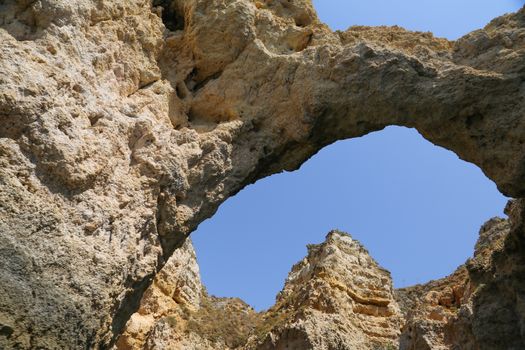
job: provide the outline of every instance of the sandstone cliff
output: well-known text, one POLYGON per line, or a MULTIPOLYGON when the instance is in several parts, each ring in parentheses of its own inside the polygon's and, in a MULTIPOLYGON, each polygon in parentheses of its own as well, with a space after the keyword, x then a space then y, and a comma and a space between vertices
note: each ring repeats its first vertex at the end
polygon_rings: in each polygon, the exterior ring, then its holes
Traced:
POLYGON ((337 231, 331 231, 323 244, 308 246, 308 256, 292 268, 284 287, 277 297, 276 304, 263 315, 264 320, 259 329, 259 339, 248 344, 247 349, 269 350, 274 349, 378 349, 393 348, 397 345, 402 321, 401 312, 395 299, 390 273, 379 266, 362 246, 348 235, 337 231))
POLYGON ((308 246, 308 255, 292 268, 284 287, 277 297, 275 305, 267 311, 257 314, 240 300, 210 297, 203 290, 197 275, 193 274, 191 280, 173 272, 185 264, 194 272, 195 260, 188 261, 180 255, 195 257, 188 243, 181 249, 190 253, 175 253, 145 294, 138 312, 132 316, 123 335, 117 344, 117 349, 240 349, 247 350, 284 349, 373 349, 394 348, 398 343, 403 317, 394 296, 390 274, 376 263, 362 246, 348 235, 337 231, 331 231, 323 244, 308 246), (201 292, 200 304, 179 296, 176 286, 190 287, 194 292, 201 292))
POLYGON ((246 340, 260 322, 260 316, 250 307, 239 299, 231 298, 218 298, 208 295, 200 280, 199 270, 191 242, 187 240, 183 246, 177 250, 164 267, 157 275, 153 283, 144 295, 138 311, 130 317, 123 334, 119 339, 116 345, 116 349, 187 349, 204 350, 221 349, 225 350, 238 348, 245 344, 246 340))
MULTIPOLYGON (((176 252, 145 294, 138 312, 133 315, 117 345, 117 349, 205 349, 270 350, 274 349, 357 350, 395 349, 410 350, 495 349, 519 349, 523 343, 517 335, 503 339, 494 329, 483 326, 480 330, 485 338, 493 338, 485 343, 477 343, 473 327, 483 320, 483 314, 493 317, 520 308, 500 309, 498 295, 479 282, 476 276, 481 271, 496 271, 495 257, 503 251, 506 240, 510 239, 511 221, 495 217, 482 226, 473 257, 449 276, 423 285, 394 290, 389 272, 380 267, 360 244, 348 235, 338 231, 331 231, 322 244, 308 246, 308 255, 293 267, 282 290, 277 296, 275 305, 268 310, 258 314, 238 299, 215 298, 207 295, 200 283, 195 256, 189 242, 176 252), (200 299, 181 297, 179 292, 186 289, 190 296, 200 292, 200 299), (482 310, 474 311, 480 297, 487 303, 478 305, 482 310), (187 271, 196 271, 189 279, 187 271)), ((510 333, 519 326, 505 321, 496 331, 510 333)), ((506 283, 520 284, 520 280, 513 278, 506 283)))
MULTIPOLYGON (((495 19, 488 26, 453 42, 392 27, 356 27, 335 34, 319 21, 309 0, 154 0, 76 0, 0 0, 0 321, 0 348, 108 348, 114 344, 155 275, 198 224, 214 213, 219 204, 251 182, 276 172, 295 169, 319 149, 336 140, 360 136, 392 124, 417 128, 425 138, 478 165, 503 193, 516 199, 525 196, 525 87, 525 10, 495 19)), ((473 347, 500 346, 497 333, 519 348, 523 342, 522 286, 524 246, 522 222, 518 220, 490 270, 472 270, 473 280, 483 286, 475 298, 470 314, 459 320, 473 347), (492 326, 501 333, 484 332, 492 326)))

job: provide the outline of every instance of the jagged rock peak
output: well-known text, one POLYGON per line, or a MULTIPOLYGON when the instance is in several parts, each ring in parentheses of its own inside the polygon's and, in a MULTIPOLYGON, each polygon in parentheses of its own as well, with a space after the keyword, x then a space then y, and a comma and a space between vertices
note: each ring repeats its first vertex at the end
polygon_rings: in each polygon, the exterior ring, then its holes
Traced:
POLYGON ((293 267, 287 279, 283 290, 279 293, 276 303, 264 316, 263 328, 267 329, 268 334, 253 348, 262 349, 283 349, 287 348, 316 349, 373 349, 397 346, 402 320, 401 312, 395 300, 390 273, 378 265, 365 248, 348 234, 334 230, 329 233, 324 243, 308 246, 308 255, 300 262, 293 267))
MULTIPOLYGON (((390 273, 379 266, 362 245, 348 234, 336 230, 329 233, 323 243, 308 245, 308 255, 292 267, 282 291, 277 295, 275 305, 265 312, 257 313, 239 298, 219 298, 208 295, 200 281, 195 254, 189 240, 175 253, 146 292, 138 312, 132 316, 117 344, 118 350, 139 349, 203 349, 210 350, 337 349, 380 349, 425 350, 477 349, 476 338, 484 336, 489 339, 479 349, 509 349, 522 341, 516 337, 502 338, 471 327, 474 322, 483 322, 490 325, 490 313, 501 314, 511 318, 515 311, 511 299, 505 302, 511 306, 505 311, 497 308, 501 302, 491 277, 507 244, 512 243, 511 227, 520 228, 521 204, 510 202, 507 210, 514 213, 510 219, 492 218, 481 227, 473 256, 449 276, 421 285, 393 290, 390 273)), ((504 276, 497 288, 508 284, 521 287, 519 277, 522 273, 522 268, 515 272, 507 266, 502 272, 504 276)), ((505 322, 498 326, 501 332, 511 333, 516 331, 516 325, 505 322)), ((508 286, 504 291, 509 294, 508 286)))

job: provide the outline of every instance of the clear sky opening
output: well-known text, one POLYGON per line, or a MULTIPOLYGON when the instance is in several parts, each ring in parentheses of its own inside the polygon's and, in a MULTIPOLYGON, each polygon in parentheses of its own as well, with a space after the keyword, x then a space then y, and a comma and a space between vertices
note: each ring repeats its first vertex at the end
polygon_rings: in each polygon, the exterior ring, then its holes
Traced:
MULTIPOLYGON (((335 228, 348 232, 363 243, 378 262, 392 272, 395 286, 399 287, 421 283, 447 275, 471 256, 480 225, 493 216, 501 216, 507 199, 497 191, 496 186, 475 166, 459 159, 454 153, 433 145, 421 137, 415 130, 398 127, 391 127, 356 139, 341 141, 325 148, 302 166, 298 171, 274 175, 249 186, 221 206, 214 217, 202 223, 192 235, 204 283, 211 295, 239 297, 260 311, 271 306, 292 265, 306 255, 306 244, 322 242, 327 232, 335 228)), ((322 20, 334 29, 344 29, 352 25, 399 25, 412 30, 430 31, 453 40, 481 26, 496 16, 519 9, 523 2, 514 0, 484 1, 405 1, 369 0, 365 1, 333 0, 314 2, 322 20)))

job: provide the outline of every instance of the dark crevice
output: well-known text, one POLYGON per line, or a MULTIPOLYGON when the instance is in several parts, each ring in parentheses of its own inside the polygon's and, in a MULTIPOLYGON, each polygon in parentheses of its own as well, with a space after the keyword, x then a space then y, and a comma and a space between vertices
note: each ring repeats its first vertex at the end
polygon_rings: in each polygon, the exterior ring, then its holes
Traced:
POLYGON ((196 118, 194 111, 192 108, 190 108, 187 113, 188 118, 187 119, 189 123, 195 122, 198 118, 196 118))
POLYGON ((162 265, 166 262, 176 249, 181 247, 186 239, 188 237, 180 232, 176 232, 172 229, 170 229, 171 225, 166 225, 166 222, 171 220, 172 215, 169 210, 169 204, 166 203, 166 199, 170 196, 181 198, 177 195, 168 191, 162 187, 160 193, 157 198, 157 205, 155 227, 156 233, 163 252, 161 264, 162 265))
POLYGON ((193 91, 196 84, 195 82, 195 78, 197 74, 197 69, 195 68, 193 68, 189 74, 187 76, 184 81, 185 84, 187 88, 191 91, 193 91))
POLYGON ((154 0, 152 4, 154 8, 155 7, 161 7, 162 11, 161 12, 161 17, 163 22, 165 26, 168 30, 173 31, 184 30, 185 24, 184 17, 179 14, 175 5, 174 1, 170 0, 154 0))
POLYGON ((471 128, 474 126, 479 126, 479 124, 483 121, 484 117, 482 114, 476 113, 475 114, 469 115, 466 119, 465 121, 466 127, 470 129, 471 128))
POLYGON ((93 115, 89 115, 88 118, 90 122, 90 125, 93 126, 102 118, 103 118, 103 115, 101 114, 91 114, 93 115))
POLYGON ((302 14, 303 15, 295 16, 294 19, 295 25, 302 28, 306 27, 312 23, 311 17, 310 19, 309 16, 302 14))
POLYGON ((155 83, 159 80, 158 79, 154 79, 156 80, 145 82, 141 82, 139 85, 138 91, 139 90, 141 90, 146 89, 150 87, 155 83))
POLYGON ((142 296, 153 280, 155 273, 152 273, 145 276, 141 281, 131 282, 128 281, 129 291, 123 299, 118 307, 117 311, 113 313, 115 315, 111 325, 113 337, 106 346, 101 346, 101 349, 111 349, 115 344, 121 334, 122 333, 127 322, 130 318, 132 314, 138 310, 142 296))
POLYGON ((0 325, 0 336, 4 336, 8 338, 14 333, 14 332, 13 328, 10 327, 5 325, 0 325))
POLYGON ((195 86, 193 87, 193 91, 196 92, 203 88, 203 87, 211 81, 214 80, 218 79, 221 76, 222 72, 223 71, 219 71, 207 77, 201 81, 197 82, 195 86))
POLYGON ((201 89, 212 80, 218 79, 221 75, 223 71, 219 71, 208 76, 203 79, 199 79, 198 76, 199 72, 197 68, 193 68, 191 72, 188 75, 185 80, 185 84, 188 90, 192 92, 196 92, 200 90, 201 89))
POLYGON ((187 87, 184 82, 179 82, 175 85, 175 89, 177 97, 182 100, 183 99, 185 99, 188 95, 189 92, 187 87))

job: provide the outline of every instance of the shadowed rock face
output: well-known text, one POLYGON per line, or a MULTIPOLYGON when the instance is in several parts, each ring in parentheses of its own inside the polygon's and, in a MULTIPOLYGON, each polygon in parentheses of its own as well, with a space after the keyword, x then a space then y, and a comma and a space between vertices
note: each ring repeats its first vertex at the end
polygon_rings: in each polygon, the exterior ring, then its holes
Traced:
MULTIPOLYGON (((515 302, 525 291, 525 286, 522 282, 523 270, 518 269, 513 271, 496 263, 499 255, 510 253, 509 244, 521 234, 512 229, 521 220, 517 203, 509 203, 506 213, 510 215, 509 220, 493 218, 482 226, 473 257, 448 277, 428 283, 398 290, 397 296, 406 319, 400 340, 400 349, 406 350, 429 349, 520 349, 525 343, 525 338, 519 333, 523 323, 519 304, 515 302), (509 292, 515 296, 508 295, 509 292)), ((510 255, 510 259, 517 258, 510 255)))
MULTIPOLYGON (((525 10, 496 19, 485 28, 452 42, 398 28, 378 27, 356 27, 335 34, 319 22, 309 0, 238 1, 199 0, 151 1, 50 0, 43 2, 5 0, 0 3, 0 291, 0 347, 89 348, 113 345, 156 273, 199 223, 214 213, 220 203, 257 179, 280 171, 294 169, 322 147, 339 139, 357 137, 393 124, 416 128, 427 139, 478 165, 504 194, 517 198, 525 196, 524 133, 525 91, 525 10)), ((523 337, 522 295, 512 278, 523 272, 523 234, 513 233, 493 265, 503 275, 486 272, 476 275, 490 294, 503 296, 492 304, 512 311, 464 322, 480 344, 496 344, 484 330, 493 322, 513 325, 504 334, 523 337)), ((473 312, 490 303, 480 296, 473 312)))

